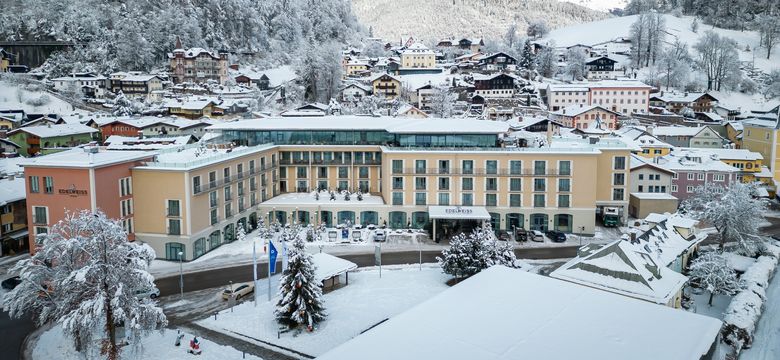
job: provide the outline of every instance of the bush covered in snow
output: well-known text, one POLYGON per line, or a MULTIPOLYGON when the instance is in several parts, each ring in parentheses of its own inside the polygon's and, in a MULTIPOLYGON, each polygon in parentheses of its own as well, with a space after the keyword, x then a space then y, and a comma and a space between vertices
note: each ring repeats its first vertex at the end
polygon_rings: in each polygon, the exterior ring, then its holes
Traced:
POLYGON ((513 247, 511 243, 497 240, 489 226, 484 229, 478 229, 469 234, 458 234, 450 240, 450 247, 443 250, 441 257, 436 257, 444 273, 460 278, 467 278, 493 265, 502 265, 515 268, 516 259, 513 247))

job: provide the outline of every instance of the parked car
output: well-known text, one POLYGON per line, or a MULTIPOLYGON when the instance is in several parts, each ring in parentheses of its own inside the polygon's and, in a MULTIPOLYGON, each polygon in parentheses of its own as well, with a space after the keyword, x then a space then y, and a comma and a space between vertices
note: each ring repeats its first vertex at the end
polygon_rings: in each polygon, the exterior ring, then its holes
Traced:
POLYGON ((387 241, 386 240, 386 238, 387 234, 385 229, 376 229, 374 235, 374 241, 381 242, 387 241))
POLYGON ((541 231, 537 230, 532 230, 530 233, 531 240, 535 242, 544 242, 544 235, 541 231))
POLYGON ((508 233, 510 232, 504 231, 502 230, 497 233, 497 236, 498 240, 505 241, 507 241, 511 240, 511 235, 508 233))
POLYGON ((518 228, 516 229, 515 230, 515 240, 518 241, 528 241, 528 237, 529 233, 528 231, 522 228, 518 228))
POLYGON ((566 239, 566 235, 562 232, 554 230, 550 230, 546 232, 547 237, 552 241, 555 242, 565 242, 567 238, 566 239))
POLYGON ((2 281, 1 285, 3 289, 12 290, 21 283, 21 280, 19 276, 15 276, 13 277, 12 277, 2 281))
POLYGON ((160 293, 159 289, 155 288, 150 289, 140 290, 139 290, 135 292, 135 294, 136 298, 140 299, 147 298, 155 299, 159 297, 160 293))
POLYGON ((232 294, 234 295, 236 300, 248 295, 254 291, 254 284, 245 284, 236 286, 231 290, 231 288, 227 288, 223 290, 222 295, 223 300, 228 300, 232 294))

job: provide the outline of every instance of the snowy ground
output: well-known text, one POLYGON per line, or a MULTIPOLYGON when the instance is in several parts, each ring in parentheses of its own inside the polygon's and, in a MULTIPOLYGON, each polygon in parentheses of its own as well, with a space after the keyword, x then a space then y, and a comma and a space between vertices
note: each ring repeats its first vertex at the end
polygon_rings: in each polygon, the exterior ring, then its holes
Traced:
MULTIPOLYGON (((699 294, 691 293, 691 296, 694 302, 694 306, 690 309, 688 311, 712 317, 723 321, 724 313, 725 311, 731 301, 732 297, 725 295, 714 295, 712 307, 708 303, 710 294, 706 291, 701 291, 699 294)), ((686 291, 690 290, 689 287, 686 291)))
MULTIPOLYGON (((146 337, 140 346, 131 346, 124 348, 121 354, 121 359, 194 359, 193 355, 187 353, 188 345, 193 336, 185 333, 181 347, 174 346, 177 335, 176 331, 167 329, 163 333, 155 332, 146 337)), ((33 359, 80 359, 86 356, 76 352, 72 341, 62 333, 62 329, 58 326, 42 333, 35 346, 33 352, 33 359)), ((206 339, 199 338, 202 354, 197 356, 197 360, 246 359, 263 360, 258 357, 249 354, 245 355, 233 348, 216 344, 206 339)), ((87 354, 86 358, 91 359, 101 358, 96 350, 95 353, 87 354)))
POLYGON ((753 360, 780 359, 780 276, 775 274, 766 292, 767 298, 764 311, 758 323, 753 342, 752 348, 742 351, 739 360, 753 360))
POLYGON ((75 108, 69 103, 56 97, 56 96, 44 91, 29 91, 25 90, 19 85, 15 85, 5 81, 0 81, 0 109, 21 109, 29 113, 54 113, 62 115, 78 114, 79 113, 87 114, 89 112, 75 108), (28 105, 28 103, 31 99, 38 98, 43 95, 46 95, 50 101, 47 104, 39 106, 28 105))
POLYGON ((268 342, 314 356, 320 355, 382 321, 400 313, 448 288, 445 283, 449 278, 436 265, 426 264, 421 270, 416 266, 383 266, 381 279, 377 269, 372 268, 350 273, 348 286, 333 291, 324 295, 325 306, 329 315, 312 333, 305 332, 299 333, 292 332, 283 334, 277 339, 278 326, 273 317, 275 298, 271 304, 263 299, 256 308, 252 302, 247 302, 235 307, 232 313, 228 310, 222 311, 215 320, 211 317, 197 322, 197 324, 249 342, 256 342, 252 338, 268 342))

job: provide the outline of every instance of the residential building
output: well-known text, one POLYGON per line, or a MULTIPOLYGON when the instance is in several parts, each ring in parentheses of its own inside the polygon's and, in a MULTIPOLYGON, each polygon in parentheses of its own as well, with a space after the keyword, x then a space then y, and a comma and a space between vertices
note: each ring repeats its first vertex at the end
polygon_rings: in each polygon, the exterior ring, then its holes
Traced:
POLYGON ((108 78, 90 73, 74 73, 69 76, 61 77, 52 79, 54 90, 63 93, 68 93, 77 94, 84 97, 100 99, 104 97, 107 86, 108 78))
POLYGON ((617 119, 620 114, 597 105, 592 105, 586 106, 583 104, 579 104, 566 107, 550 113, 552 119, 568 127, 579 129, 588 129, 593 122, 599 121, 606 125, 607 130, 612 130, 617 129, 617 119))
POLYGON ((599 80, 614 79, 618 76, 623 74, 622 71, 616 71, 616 67, 617 61, 606 56, 602 56, 597 58, 588 60, 586 63, 587 73, 587 78, 590 80, 599 80))
POLYGON ((428 116, 427 114, 418 108, 408 104, 400 107, 394 114, 396 116, 406 117, 421 118, 427 118, 428 116))
POLYGON ((68 124, 52 125, 47 125, 22 127, 8 132, 8 138, 19 146, 19 153, 25 156, 30 156, 53 151, 59 151, 64 148, 68 148, 89 143, 93 141, 99 140, 99 131, 89 126, 78 124, 68 124))
POLYGON ((10 53, 1 48, 0 49, 0 73, 9 72, 9 66, 13 64, 14 63, 13 59, 13 55, 10 53))
POLYGON ((739 149, 743 148, 742 142, 743 136, 743 126, 742 122, 738 121, 728 121, 725 125, 726 132, 727 136, 726 136, 729 141, 734 144, 735 148, 739 149))
POLYGON ((712 154, 712 158, 720 161, 739 170, 737 175, 737 179, 745 183, 752 183, 757 181, 756 174, 760 173, 763 166, 763 157, 760 153, 751 151, 747 149, 707 149, 706 152, 712 154))
POLYGON ((17 156, 20 148, 20 146, 10 140, 4 138, 0 138, 0 158, 17 156))
POLYGON ((763 164, 766 165, 773 174, 775 179, 780 179, 780 162, 777 155, 779 151, 780 141, 777 140, 780 134, 777 114, 770 113, 759 117, 753 118, 742 121, 743 130, 742 135, 742 145, 744 149, 747 149, 761 154, 763 158, 763 164))
MULTIPOLYGON (((27 227, 30 232, 30 244, 36 244, 35 239, 36 235, 49 232, 52 226, 64 219, 68 212, 74 212, 82 210, 103 211, 107 217, 120 221, 131 241, 135 239, 134 214, 134 187, 130 169, 152 159, 153 153, 133 151, 108 151, 92 147, 81 149, 76 149, 28 159, 22 163, 26 183, 27 227)), ((159 186, 154 190, 159 193, 164 187, 159 186)), ((35 246, 30 246, 31 253, 35 253, 35 246)))
POLYGON ((28 251, 29 247, 27 229, 27 212, 25 192, 25 178, 12 175, 8 177, 0 179, 0 257, 4 256, 13 255, 28 251))
POLYGON ((686 92, 682 93, 674 92, 665 92, 661 92, 650 97, 650 106, 664 109, 673 113, 682 115, 683 109, 689 109, 697 113, 709 113, 714 111, 714 106, 718 103, 717 99, 708 93, 704 93, 686 92))
POLYGON ((403 68, 414 68, 431 69, 435 68, 435 52, 434 52, 421 43, 417 42, 404 49, 400 54, 401 66, 403 68))
POLYGON ((344 77, 351 76, 365 76, 370 74, 370 66, 367 61, 363 60, 351 60, 343 65, 344 71, 344 77))
POLYGON ((479 58, 478 63, 479 68, 484 71, 499 71, 508 70, 512 71, 516 69, 518 62, 516 58, 503 52, 497 52, 489 55, 485 55, 479 58))
POLYGON ((200 48, 196 48, 184 49, 179 38, 177 36, 175 47, 172 53, 168 54, 170 65, 171 78, 175 84, 184 83, 203 83, 211 80, 223 85, 227 79, 227 53, 217 53, 200 48))
POLYGON ((679 205, 679 201, 675 196, 671 195, 672 180, 676 173, 658 165, 652 160, 640 156, 632 153, 631 160, 630 182, 631 186, 629 202, 629 214, 635 218, 643 218, 652 213, 656 213, 675 212, 679 205))
POLYGON ((342 101, 346 102, 353 101, 358 101, 362 98, 366 96, 370 96, 372 92, 372 87, 358 83, 351 83, 342 88, 342 101))
POLYGON ((695 127, 677 126, 652 126, 647 128, 647 132, 657 138, 675 147, 709 148, 716 149, 722 148, 729 143, 727 139, 723 138, 717 131, 708 126, 695 127))
POLYGON ((145 137, 176 136, 190 135, 200 138, 205 134, 205 129, 213 123, 206 120, 193 120, 175 117, 161 117, 145 116, 143 117, 134 117, 106 118, 100 119, 100 131, 103 137, 102 140, 105 141, 112 136, 119 136, 141 138, 145 137))
POLYGON ((728 186, 732 182, 738 181, 739 170, 713 157, 705 151, 697 149, 676 149, 666 156, 657 158, 656 164, 676 173, 672 176, 671 194, 678 198, 681 202, 694 195, 697 189, 710 183, 724 186, 728 186))
POLYGON ((515 86, 516 76, 509 74, 499 73, 488 75, 477 74, 473 74, 474 84, 474 90, 473 95, 485 98, 509 98, 514 97, 516 90, 515 86))
POLYGON ((145 74, 138 72, 118 72, 109 75, 109 87, 110 91, 116 94, 120 92, 127 97, 137 99, 148 100, 154 91, 159 91, 163 89, 163 80, 157 75, 145 74))
POLYGON ((556 111, 568 106, 581 104, 588 105, 599 105, 612 111, 626 115, 637 113, 644 114, 648 113, 648 105, 649 93, 652 87, 637 81, 625 80, 604 80, 597 82, 570 84, 550 84, 546 90, 547 104, 552 111, 556 111))
POLYGON ((484 42, 482 38, 465 38, 458 40, 457 45, 460 49, 467 50, 473 53, 481 52, 483 45, 484 47, 484 42))
POLYGON ((205 99, 191 100, 171 99, 163 104, 163 107, 168 109, 168 113, 171 115, 179 116, 191 119, 197 119, 204 116, 209 117, 216 116, 220 116, 224 114, 224 110, 213 100, 205 99))
POLYGON ((646 158, 651 158, 668 155, 674 147, 667 143, 654 136, 647 133, 642 134, 632 140, 643 150, 638 154, 646 158))
POLYGON ((397 98, 400 94, 402 84, 401 79, 396 76, 388 74, 377 74, 371 78, 370 82, 372 86, 372 93, 376 96, 384 97, 385 99, 390 100, 397 98))

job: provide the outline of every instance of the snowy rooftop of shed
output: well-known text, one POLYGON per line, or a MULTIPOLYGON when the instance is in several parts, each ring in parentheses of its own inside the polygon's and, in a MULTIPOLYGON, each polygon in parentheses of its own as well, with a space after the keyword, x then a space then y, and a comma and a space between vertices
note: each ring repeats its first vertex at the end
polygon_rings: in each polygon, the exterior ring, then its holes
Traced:
POLYGON ((91 133, 99 131, 91 127, 81 124, 55 124, 53 125, 39 125, 19 128, 10 132, 9 135, 19 132, 25 132, 41 138, 46 138, 91 133))
POLYGON ((650 360, 683 360, 698 359, 708 352, 720 329, 721 322, 716 319, 670 308, 575 284, 500 266, 493 266, 360 335, 319 357, 323 360, 348 360, 369 358, 375 360, 418 359, 470 359, 493 360, 536 359, 568 359, 591 360, 615 359, 650 360))
POLYGON ((347 260, 325 253, 317 253, 312 256, 313 263, 316 267, 315 275, 316 279, 322 281, 349 271, 353 270, 357 268, 357 264, 347 260))

